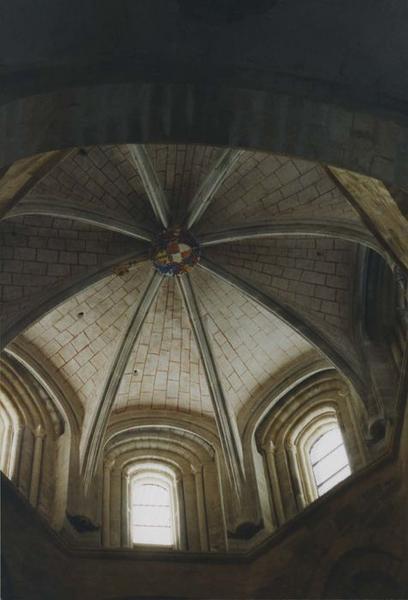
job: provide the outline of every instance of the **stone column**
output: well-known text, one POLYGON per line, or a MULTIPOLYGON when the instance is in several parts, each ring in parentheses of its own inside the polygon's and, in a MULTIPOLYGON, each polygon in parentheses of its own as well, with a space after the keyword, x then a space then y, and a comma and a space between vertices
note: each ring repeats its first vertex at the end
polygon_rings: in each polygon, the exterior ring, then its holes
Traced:
POLYGON ((297 507, 299 511, 303 509, 306 505, 306 503, 303 492, 301 477, 299 470, 297 456, 297 449, 295 445, 291 442, 286 442, 286 449, 288 458, 292 484, 292 488, 296 502, 297 507))
POLYGON ((269 478, 271 495, 275 514, 278 526, 283 524, 285 521, 285 513, 283 505, 281 492, 275 457, 276 448, 272 441, 270 441, 263 446, 262 449, 265 454, 267 465, 269 478))
POLYGON ((112 468, 110 475, 110 500, 111 498, 110 507, 110 545, 114 547, 120 547, 121 541, 121 497, 122 493, 121 480, 121 470, 117 468, 112 468))
POLYGON ((19 452, 18 469, 18 487, 27 498, 30 498, 30 492, 32 475, 34 451, 35 439, 34 434, 29 427, 24 427, 22 431, 21 440, 19 444, 20 454, 19 452))
POLYGON ((11 456, 9 457, 10 463, 10 478, 17 486, 19 483, 20 469, 21 453, 22 443, 25 429, 24 425, 20 425, 13 433, 13 437, 11 447, 11 456))
POLYGON ((225 518, 218 480, 217 466, 214 460, 203 465, 204 494, 207 508, 207 514, 209 545, 209 550, 219 551, 226 550, 227 546, 225 518))
POLYGON ((12 474, 13 447, 12 445, 13 439, 13 433, 12 429, 11 424, 3 424, 1 451, 0 466, 3 471, 7 476, 11 478, 12 474))
POLYGON ((297 508, 296 499, 293 487, 292 477, 289 464, 287 452, 283 445, 275 446, 276 449, 274 457, 282 502, 285 521, 297 514, 297 508))
POLYGON ((185 506, 185 512, 187 536, 188 550, 193 551, 200 551, 199 522, 198 524, 197 506, 195 482, 193 473, 185 473, 183 476, 183 487, 185 506))
POLYGON ((44 439, 46 434, 44 430, 40 424, 34 432, 34 445, 31 476, 29 499, 32 506, 37 506, 38 502, 39 483, 40 483, 42 460, 44 439))
POLYGON ((197 503, 198 524, 199 524, 200 541, 201 551, 208 551, 209 549, 206 511, 204 489, 203 475, 202 468, 194 471, 195 482, 197 503))
POLYGON ((180 534, 179 545, 181 550, 185 550, 188 548, 188 544, 186 524, 186 514, 184 496, 183 486, 183 482, 181 477, 176 479, 176 485, 178 505, 178 510, 177 521, 179 525, 179 536, 180 534))
POLYGON ((110 527, 111 505, 110 485, 110 481, 111 469, 114 463, 114 460, 104 460, 103 485, 103 500, 102 523, 102 542, 104 546, 110 546, 110 527))
POLYGON ((408 278, 406 274, 400 267, 396 266, 394 272, 395 278, 398 284, 399 292, 399 306, 406 323, 408 307, 408 278))
POLYGON ((123 473, 122 476, 121 487, 122 487, 121 510, 121 543, 122 547, 131 547, 130 524, 131 513, 130 492, 129 488, 130 482, 130 478, 127 473, 123 473))

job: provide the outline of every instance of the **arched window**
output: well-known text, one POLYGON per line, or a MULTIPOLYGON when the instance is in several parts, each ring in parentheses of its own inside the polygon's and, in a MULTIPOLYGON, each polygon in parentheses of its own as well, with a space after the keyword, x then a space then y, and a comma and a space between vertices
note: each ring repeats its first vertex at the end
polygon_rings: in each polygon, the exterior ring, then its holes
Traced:
POLYGON ((287 401, 276 404, 256 433, 257 448, 262 449, 265 471, 270 491, 272 522, 281 525, 341 482, 365 464, 366 458, 362 437, 361 423, 356 406, 351 405, 352 398, 343 382, 331 373, 324 372, 303 382, 297 391, 286 398, 287 401))
POLYGON ((147 545, 164 546, 170 548, 180 548, 180 529, 179 506, 175 473, 168 466, 158 463, 136 463, 132 469, 128 482, 128 532, 130 545, 147 545))
POLYGON ((18 438, 19 429, 22 429, 22 420, 4 393, 0 390, 0 469, 8 478, 13 479, 16 471, 16 460, 19 449, 18 438))
POLYGON ((124 430, 115 423, 111 431, 109 440, 104 449, 104 472, 102 541, 105 547, 123 547, 136 548, 149 543, 149 550, 161 549, 189 551, 221 551, 226 549, 226 523, 217 456, 212 445, 199 435, 184 428, 162 426, 161 418, 157 424, 146 425, 146 419, 153 419, 147 412, 138 425, 132 417, 132 427, 127 429, 128 420, 124 420, 124 430))
POLYGON ((310 460, 318 496, 322 495, 351 474, 350 467, 341 432, 337 424, 321 434, 314 441, 309 451, 309 456, 310 460))
POLYGON ((66 464, 66 458, 70 450, 70 426, 58 404, 58 400, 47 391, 34 369, 21 362, 19 358, 5 353, 0 359, 0 469, 29 501, 35 507, 54 524, 60 526, 65 518, 65 510, 62 499, 66 497, 67 491, 65 474, 56 479, 52 474, 59 464, 66 464))
POLYGON ((131 493, 131 538, 133 543, 138 544, 148 544, 168 546, 174 546, 174 532, 173 515, 174 511, 169 483, 163 479, 152 476, 146 475, 140 478, 136 477, 132 480, 131 493))

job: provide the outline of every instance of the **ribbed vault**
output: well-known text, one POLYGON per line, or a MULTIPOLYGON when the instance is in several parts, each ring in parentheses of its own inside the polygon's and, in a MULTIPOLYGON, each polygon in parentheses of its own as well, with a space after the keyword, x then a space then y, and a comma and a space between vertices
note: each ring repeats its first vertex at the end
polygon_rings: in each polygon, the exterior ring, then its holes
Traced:
POLYGON ((355 340, 354 305, 358 247, 365 246, 389 255, 361 218, 344 191, 326 169, 317 164, 258 152, 183 145, 130 145, 74 149, 52 163, 52 168, 15 203, 2 221, 4 264, 2 295, 5 343, 14 338, 44 360, 44 367, 67 383, 82 404, 85 415, 81 441, 83 477, 88 485, 96 472, 112 411, 165 410, 213 419, 218 429, 221 447, 236 497, 240 498, 245 478, 241 440, 237 422, 239 414, 246 413, 286 370, 306 356, 320 355, 339 370, 360 393, 364 388, 367 413, 372 416, 380 410, 365 372, 363 352, 355 340), (149 256, 162 230, 173 231, 192 231, 200 244, 201 260, 189 274, 171 278, 154 271, 149 256))
POLYGON ((138 339, 132 351, 123 376, 114 408, 120 410, 129 407, 171 408, 198 414, 212 414, 210 395, 203 367, 187 314, 183 307, 181 298, 174 280, 170 278, 164 281, 146 317, 138 339))

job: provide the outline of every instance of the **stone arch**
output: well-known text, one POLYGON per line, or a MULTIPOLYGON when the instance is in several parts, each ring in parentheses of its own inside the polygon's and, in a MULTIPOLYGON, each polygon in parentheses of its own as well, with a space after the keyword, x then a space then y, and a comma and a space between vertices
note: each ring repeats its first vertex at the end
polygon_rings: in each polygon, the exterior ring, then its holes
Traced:
POLYGON ((1 470, 8 478, 12 480, 16 478, 16 469, 18 462, 18 454, 20 450, 20 446, 18 442, 18 432, 23 426, 23 420, 20 411, 15 407, 8 394, 1 391, 0 396, 0 405, 1 409, 0 416, 0 445, 1 449, 0 466, 1 470))
POLYGON ((254 432, 254 441, 258 452, 262 457, 262 464, 265 471, 272 503, 272 518, 274 523, 280 525, 303 509, 306 505, 316 498, 306 480, 308 475, 304 471, 304 462, 299 444, 307 439, 307 433, 320 424, 336 421, 342 430, 352 469, 356 470, 366 463, 366 451, 363 441, 361 417, 354 403, 349 390, 343 379, 332 369, 326 369, 311 375, 281 397, 264 416, 254 432))
POLYGON ((5 442, 6 448, 1 448, 8 454, 7 459, 8 467, 5 472, 20 490, 38 510, 52 520, 54 518, 56 489, 53 478, 56 467, 58 439, 64 434, 64 420, 44 391, 39 388, 21 369, 18 364, 9 357, 4 357, 1 362, 2 371, 0 401, 3 423, 7 423, 6 438, 5 442))
POLYGON ((79 433, 81 428, 84 415, 83 407, 70 386, 56 371, 52 371, 47 364, 41 351, 26 342, 24 338, 20 337, 9 344, 5 351, 5 355, 9 356, 20 364, 22 368, 26 369, 30 374, 47 392, 52 398, 59 411, 64 414, 73 432, 79 433))
MULTIPOLYGON (((257 492, 255 496, 252 492, 245 501, 245 512, 247 519, 256 522, 262 521, 266 530, 270 531, 275 529, 279 524, 273 506, 270 485, 265 467, 265 457, 259 443, 259 431, 263 424, 269 420, 269 416, 285 398, 296 394, 298 389, 314 378, 326 378, 337 377, 335 370, 325 359, 313 352, 306 355, 283 371, 280 375, 278 383, 274 382, 272 389, 265 388, 260 396, 249 406, 243 409, 238 421, 241 424, 245 466, 247 476, 248 488, 257 492)), ((357 397, 357 404, 361 404, 360 411, 364 411, 364 407, 357 397)))
POLYGON ((8 447, 5 451, 9 456, 6 474, 38 510, 58 529, 62 527, 67 507, 75 501, 75 487, 72 480, 76 477, 78 466, 77 445, 74 441, 79 439, 79 427, 71 412, 66 410, 66 401, 48 377, 45 381, 32 364, 9 349, 1 358, 2 379, 0 385, 0 402, 2 415, 6 415, 10 428, 7 434, 8 447))
POLYGON ((220 486, 218 463, 215 450, 210 443, 181 424, 171 423, 157 423, 161 419, 145 417, 139 424, 133 420, 130 428, 123 424, 108 429, 104 451, 103 477, 104 485, 102 516, 103 514, 103 536, 104 546, 130 546, 127 506, 129 478, 136 464, 150 462, 165 465, 172 471, 177 492, 180 520, 180 530, 179 549, 200 550, 220 550, 226 548, 226 534, 223 501, 223 491, 220 486))
POLYGON ((233 515, 235 514, 232 497, 227 475, 227 467, 222 450, 218 432, 214 420, 206 416, 184 413, 180 411, 154 410, 154 412, 138 408, 114 413, 111 416, 105 438, 105 445, 109 442, 110 437, 124 431, 130 431, 135 427, 170 427, 181 433, 186 432, 194 435, 197 442, 206 445, 210 445, 215 453, 215 459, 220 479, 223 483, 225 491, 223 500, 225 504, 226 516, 230 526, 233 527, 233 515))

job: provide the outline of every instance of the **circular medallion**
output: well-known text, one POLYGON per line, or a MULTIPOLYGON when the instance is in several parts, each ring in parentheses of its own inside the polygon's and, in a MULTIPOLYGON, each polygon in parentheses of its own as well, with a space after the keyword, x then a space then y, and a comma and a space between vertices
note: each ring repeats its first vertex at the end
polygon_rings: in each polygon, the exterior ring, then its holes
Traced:
POLYGON ((198 243, 190 233, 179 228, 173 228, 166 231, 159 235, 153 247, 152 254, 152 259, 155 269, 160 273, 167 276, 171 276, 180 275, 191 270, 194 265, 198 262, 200 254, 198 243))

